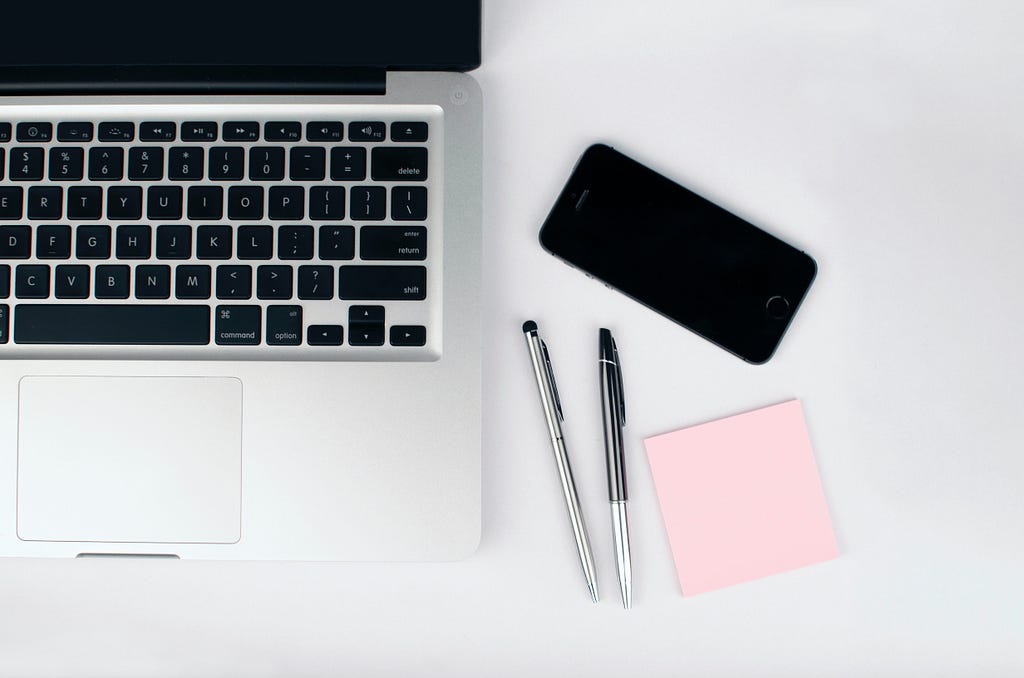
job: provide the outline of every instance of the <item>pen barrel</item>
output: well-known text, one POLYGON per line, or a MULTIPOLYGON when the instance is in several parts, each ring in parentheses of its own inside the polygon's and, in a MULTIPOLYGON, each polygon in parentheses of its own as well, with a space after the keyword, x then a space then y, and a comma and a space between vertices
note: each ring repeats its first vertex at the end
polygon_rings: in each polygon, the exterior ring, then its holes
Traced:
POLYGON ((627 501, 626 474, 624 460, 624 447, 621 411, 618 405, 620 390, 618 372, 615 365, 602 361, 600 365, 600 376, 602 411, 608 481, 609 501, 627 501))

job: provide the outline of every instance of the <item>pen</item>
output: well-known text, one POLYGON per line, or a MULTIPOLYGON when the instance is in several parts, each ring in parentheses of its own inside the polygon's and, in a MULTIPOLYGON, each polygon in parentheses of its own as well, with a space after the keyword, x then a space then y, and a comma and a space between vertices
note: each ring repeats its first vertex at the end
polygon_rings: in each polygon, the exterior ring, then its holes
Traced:
POLYGON ((598 602, 598 591, 594 561, 563 437, 561 423, 564 419, 549 355, 546 344, 540 339, 536 322, 528 321, 523 324, 523 330, 527 343, 552 445, 580 561, 593 602, 598 602))
POLYGON ((610 331, 602 327, 599 334, 599 365, 603 424, 614 544, 621 597, 624 608, 631 608, 631 560, 626 503, 627 495, 623 435, 623 428, 625 424, 625 407, 621 368, 617 347, 610 331))

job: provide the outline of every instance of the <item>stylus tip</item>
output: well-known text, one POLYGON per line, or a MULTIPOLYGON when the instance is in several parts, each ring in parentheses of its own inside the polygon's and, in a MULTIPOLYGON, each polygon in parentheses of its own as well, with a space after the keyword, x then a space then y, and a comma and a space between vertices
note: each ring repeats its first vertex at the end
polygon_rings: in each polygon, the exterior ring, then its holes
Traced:
POLYGON ((523 323, 523 333, 535 332, 538 328, 536 322, 529 320, 523 323))

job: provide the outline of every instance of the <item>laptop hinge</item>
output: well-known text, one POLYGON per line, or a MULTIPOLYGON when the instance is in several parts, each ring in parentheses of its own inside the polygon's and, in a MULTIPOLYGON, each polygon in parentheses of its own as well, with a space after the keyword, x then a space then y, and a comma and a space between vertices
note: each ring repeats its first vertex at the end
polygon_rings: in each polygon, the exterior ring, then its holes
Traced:
POLYGON ((0 95, 135 94, 312 94, 385 95, 386 72, 385 68, 355 68, 315 65, 311 66, 84 66, 0 66, 0 95))

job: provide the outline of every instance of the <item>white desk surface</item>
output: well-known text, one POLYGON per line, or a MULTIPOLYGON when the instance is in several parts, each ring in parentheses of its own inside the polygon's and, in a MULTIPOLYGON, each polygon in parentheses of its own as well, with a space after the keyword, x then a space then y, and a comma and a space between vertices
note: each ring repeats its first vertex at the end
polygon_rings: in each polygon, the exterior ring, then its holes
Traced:
POLYGON ((1020 400, 1024 377, 1024 13, 1017 2, 775 2, 733 3, 621 0, 506 0, 485 5, 485 65, 474 73, 485 93, 485 349, 484 532, 477 555, 455 564, 218 563, 0 560, 0 676, 556 676, 1007 676, 1024 674, 1024 415, 1020 400), (537 244, 537 230, 577 155, 593 140, 605 140, 732 208, 815 256, 820 275, 774 360, 751 367, 552 259, 537 244), (680 594, 641 442, 643 436, 793 398, 802 398, 841 552, 835 561, 688 599, 680 594), (594 356, 599 325, 614 327, 622 351, 628 399, 635 585, 634 610, 622 611, 617 595, 608 521, 594 356), (535 317, 550 344, 565 400, 568 441, 594 545, 603 600, 589 603, 570 537, 519 326, 535 317))

